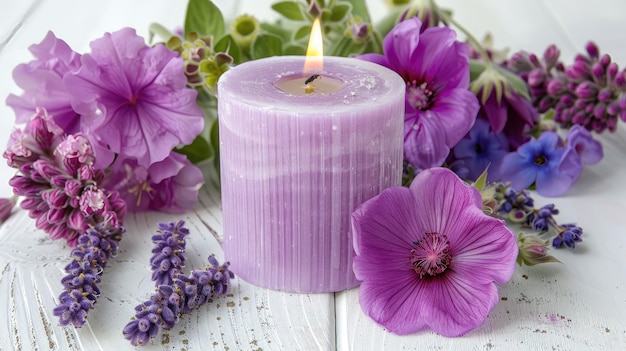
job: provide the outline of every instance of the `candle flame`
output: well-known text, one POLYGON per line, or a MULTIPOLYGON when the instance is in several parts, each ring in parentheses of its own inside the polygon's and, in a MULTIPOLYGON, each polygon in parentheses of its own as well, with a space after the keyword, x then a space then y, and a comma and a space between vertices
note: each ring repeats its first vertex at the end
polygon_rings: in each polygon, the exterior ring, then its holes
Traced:
POLYGON ((319 18, 316 18, 313 23, 306 53, 304 68, 304 73, 309 74, 313 71, 323 69, 323 42, 321 28, 319 18))

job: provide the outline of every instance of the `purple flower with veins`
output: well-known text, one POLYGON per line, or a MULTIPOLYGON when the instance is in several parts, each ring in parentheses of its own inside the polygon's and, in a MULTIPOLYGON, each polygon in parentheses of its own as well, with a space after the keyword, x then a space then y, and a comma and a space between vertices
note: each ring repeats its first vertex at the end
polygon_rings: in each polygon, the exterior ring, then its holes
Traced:
POLYGON ((493 181, 500 179, 499 172, 500 164, 503 158, 508 152, 508 142, 503 133, 493 133, 487 121, 483 119, 477 119, 474 125, 470 131, 454 148, 454 155, 468 171, 466 180, 476 180, 489 165, 488 176, 488 180, 493 181))
POLYGON ((515 237, 502 221, 482 213, 482 199, 477 189, 466 185, 450 170, 441 167, 420 171, 409 188, 399 187, 388 188, 356 209, 352 216, 355 254, 354 271, 358 279, 362 281, 359 291, 359 302, 364 312, 378 323, 396 334, 407 334, 429 329, 445 336, 459 336, 475 328, 482 323, 499 300, 496 284, 506 283, 513 274, 518 250, 515 237))
POLYGON ((557 134, 553 132, 545 132, 537 139, 533 139, 518 148, 516 152, 512 152, 505 156, 502 162, 500 175, 503 181, 511 181, 511 187, 517 190, 525 189, 535 183, 536 187, 538 193, 544 196, 558 196, 564 194, 572 185, 582 170, 582 166, 573 164, 571 169, 564 169, 560 165, 562 157, 565 151, 561 140, 557 134))
POLYGON ((404 157, 414 168, 425 169, 441 165, 447 157, 451 147, 458 143, 473 125, 479 106, 476 98, 469 90, 469 62, 467 45, 456 40, 455 31, 446 27, 427 28, 420 34, 422 24, 418 18, 414 17, 397 24, 385 38, 383 45, 385 55, 369 54, 358 56, 358 58, 380 64, 397 72, 406 82, 404 157))
POLYGON ((126 201, 130 212, 136 211, 155 210, 176 213, 181 213, 195 205, 197 201, 200 188, 204 182, 204 178, 200 169, 194 165, 183 155, 172 151, 167 158, 153 164, 147 169, 139 165, 135 159, 119 159, 110 167, 110 172, 104 180, 104 184, 108 189, 117 190, 126 201))
POLYGON ((195 102, 197 91, 186 87, 187 81, 183 71, 183 61, 176 53, 159 44, 153 47, 146 46, 143 38, 137 35, 133 29, 125 28, 116 32, 107 34, 91 43, 92 53, 83 55, 81 59, 82 65, 78 71, 65 75, 64 82, 71 96, 72 107, 81 115, 81 129, 90 139, 96 150, 97 167, 107 167, 116 152, 126 158, 135 158, 140 166, 147 167, 166 158, 174 147, 181 144, 190 144, 203 128, 204 120, 202 111, 195 102))
POLYGON ((74 52, 64 41, 57 39, 52 32, 48 32, 46 36, 40 44, 32 45, 29 49, 36 59, 28 63, 18 65, 13 71, 13 78, 17 85, 25 91, 19 96, 10 94, 5 102, 16 112, 16 123, 26 123, 38 107, 44 107, 54 119, 57 125, 68 133, 73 133, 79 130, 79 116, 72 108, 70 101, 70 95, 63 83, 63 76, 69 72, 76 71, 80 66, 80 55, 74 52))

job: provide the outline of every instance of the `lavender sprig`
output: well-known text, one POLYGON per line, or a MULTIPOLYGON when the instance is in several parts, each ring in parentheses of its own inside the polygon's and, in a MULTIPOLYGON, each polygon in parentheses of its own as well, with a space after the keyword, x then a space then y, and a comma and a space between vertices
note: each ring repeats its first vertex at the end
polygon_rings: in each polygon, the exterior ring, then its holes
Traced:
POLYGON ((61 282, 65 289, 59 296, 60 303, 53 311, 54 315, 59 317, 61 325, 65 326, 71 323, 76 327, 82 327, 86 321, 88 312, 94 305, 100 294, 99 284, 105 267, 109 259, 116 254, 124 229, 120 227, 116 228, 112 227, 108 224, 99 224, 89 229, 79 237, 77 247, 72 250, 72 262, 65 267, 67 274, 61 282))
POLYGON ((100 294, 98 286, 107 262, 116 252, 124 230, 122 224, 126 211, 126 204, 116 191, 108 191, 99 186, 104 176, 104 172, 93 167, 95 159, 93 148, 87 138, 80 133, 66 135, 43 108, 38 108, 23 130, 15 130, 3 156, 7 159, 9 166, 18 169, 19 173, 10 180, 15 194, 26 197, 20 204, 35 219, 36 227, 48 233, 52 239, 65 238, 69 246, 75 246, 71 253, 72 262, 65 267, 67 274, 61 282, 65 290, 59 295, 59 304, 54 310, 54 315, 60 317, 60 323, 65 326, 71 324, 80 328, 86 321, 88 311, 92 309, 100 294))
POLYGON ((220 296, 228 293, 230 285, 230 280, 235 276, 228 268, 228 261, 221 266, 215 257, 211 254, 208 258, 210 265, 203 270, 194 270, 187 276, 180 272, 174 274, 171 285, 160 285, 150 299, 135 307, 136 314, 123 330, 124 337, 130 341, 133 346, 144 345, 157 335, 161 328, 169 331, 175 324, 181 314, 188 313, 206 303, 212 295, 220 296))
POLYGON ((545 205, 538 209, 534 207, 534 201, 531 197, 529 192, 525 190, 517 192, 511 188, 508 184, 499 183, 495 188, 495 198, 498 203, 498 213, 505 216, 511 221, 519 223, 536 231, 540 234, 554 234, 552 241, 552 246, 556 248, 560 248, 564 246, 575 248, 575 244, 582 241, 581 236, 584 230, 574 224, 559 224, 554 217, 560 211, 551 203, 545 205))
POLYGON ((185 259, 184 255, 185 249, 185 238, 189 233, 188 228, 184 227, 184 221, 181 220, 176 223, 172 222, 166 223, 159 223, 157 234, 152 236, 152 240, 156 246, 152 249, 153 256, 150 260, 152 271, 152 279, 157 286, 164 285, 171 285, 175 274, 181 270, 184 265, 185 259))

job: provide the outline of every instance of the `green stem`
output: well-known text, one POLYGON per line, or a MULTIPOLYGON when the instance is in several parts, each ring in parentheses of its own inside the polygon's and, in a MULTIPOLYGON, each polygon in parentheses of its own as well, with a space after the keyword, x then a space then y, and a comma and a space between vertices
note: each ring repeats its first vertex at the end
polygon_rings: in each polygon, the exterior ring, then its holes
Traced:
POLYGON ((442 20, 446 24, 451 24, 458 28, 461 32, 465 34, 470 45, 472 45, 478 52, 487 65, 488 68, 494 64, 480 42, 472 35, 472 33, 455 20, 447 13, 439 8, 439 7, 434 0, 429 0, 430 7, 442 20))
POLYGON ((159 23, 151 23, 149 27, 149 31, 150 35, 148 41, 150 43, 151 43, 155 35, 159 37, 165 41, 169 40, 169 38, 173 36, 172 32, 159 23))
POLYGON ((361 17, 362 20, 366 22, 371 23, 371 21, 367 6, 365 0, 347 0, 348 2, 352 4, 352 14, 361 17))

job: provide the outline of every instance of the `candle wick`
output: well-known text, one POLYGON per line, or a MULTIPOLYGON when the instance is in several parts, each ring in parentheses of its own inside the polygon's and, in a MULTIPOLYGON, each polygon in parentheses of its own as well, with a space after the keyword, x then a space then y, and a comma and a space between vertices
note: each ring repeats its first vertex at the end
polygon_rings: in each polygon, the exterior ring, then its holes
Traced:
POLYGON ((311 83, 315 80, 321 77, 317 74, 313 74, 313 75, 306 79, 304 83, 306 85, 311 83))
POLYGON ((305 80, 305 93, 309 94, 314 92, 315 90, 313 83, 316 79, 320 79, 322 77, 316 73, 305 80))

